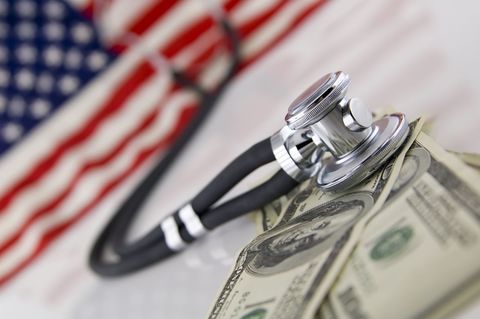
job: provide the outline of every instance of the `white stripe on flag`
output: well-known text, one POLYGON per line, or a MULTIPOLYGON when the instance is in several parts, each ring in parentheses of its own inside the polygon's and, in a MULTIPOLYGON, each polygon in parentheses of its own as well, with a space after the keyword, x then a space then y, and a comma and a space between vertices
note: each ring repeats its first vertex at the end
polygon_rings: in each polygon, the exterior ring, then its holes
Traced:
POLYGON ((208 6, 202 5, 201 1, 182 1, 169 11, 170 12, 159 21, 153 25, 140 37, 135 40, 136 45, 141 46, 141 49, 145 52, 157 52, 159 48, 162 48, 179 34, 186 30, 198 20, 202 18, 209 17, 208 6))
POLYGON ((243 1, 235 11, 229 16, 234 24, 237 24, 238 21, 243 21, 249 18, 251 19, 269 10, 274 6, 278 4, 279 0, 264 0, 260 1, 243 1))
POLYGON ((188 47, 177 54, 172 60, 173 64, 180 69, 184 69, 192 63, 192 58, 195 58, 194 52, 202 52, 210 47, 213 43, 217 43, 223 39, 223 35, 222 31, 215 28, 216 29, 211 29, 205 32, 190 43, 188 47))
POLYGON ((104 3, 104 8, 94 8, 93 16, 96 27, 99 28, 102 36, 102 40, 109 44, 128 32, 128 29, 133 21, 142 18, 156 1, 150 0, 138 0, 134 1, 128 0, 117 0, 113 1, 97 0, 93 0, 99 2, 104 3))
POLYGON ((199 77, 199 81, 203 87, 209 88, 211 89, 215 87, 224 75, 230 63, 231 58, 229 54, 223 54, 214 58, 214 61, 208 67, 199 77))
POLYGON ((255 55, 263 48, 262 44, 267 43, 284 31, 292 21, 296 19, 298 14, 302 12, 306 7, 318 2, 318 0, 298 0, 294 1, 291 1, 278 12, 271 20, 268 24, 259 28, 249 42, 242 46, 242 53, 245 55, 255 55))

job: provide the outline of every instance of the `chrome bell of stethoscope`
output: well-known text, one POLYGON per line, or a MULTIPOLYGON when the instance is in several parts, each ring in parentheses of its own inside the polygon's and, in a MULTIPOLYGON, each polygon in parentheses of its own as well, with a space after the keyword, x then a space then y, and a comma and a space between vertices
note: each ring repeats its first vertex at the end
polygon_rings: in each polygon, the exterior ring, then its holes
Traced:
POLYGON ((405 140, 409 131, 408 124, 403 114, 391 114, 373 122, 371 113, 365 105, 357 98, 347 98, 346 93, 350 83, 350 77, 342 71, 325 75, 301 94, 290 106, 285 119, 287 125, 270 138, 275 158, 285 172, 298 181, 315 176, 319 187, 326 190, 346 189, 357 184, 373 173, 383 164, 398 150, 405 140))

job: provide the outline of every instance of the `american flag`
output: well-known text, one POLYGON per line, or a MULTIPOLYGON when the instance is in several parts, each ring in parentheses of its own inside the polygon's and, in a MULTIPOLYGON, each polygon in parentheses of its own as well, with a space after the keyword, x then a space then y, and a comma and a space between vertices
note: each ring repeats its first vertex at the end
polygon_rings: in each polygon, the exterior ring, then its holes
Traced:
POLYGON ((213 87, 228 66, 229 52, 226 41, 211 12, 216 5, 228 17, 240 37, 242 61, 240 72, 262 56, 322 4, 324 0, 220 0, 216 1, 186 0, 99 1, 95 0, 0 0, 0 285, 8 281, 29 264, 66 230, 88 212, 146 160, 162 153, 194 116, 198 101, 194 94, 176 85, 166 69, 156 63, 158 57, 183 70, 206 87, 213 87))

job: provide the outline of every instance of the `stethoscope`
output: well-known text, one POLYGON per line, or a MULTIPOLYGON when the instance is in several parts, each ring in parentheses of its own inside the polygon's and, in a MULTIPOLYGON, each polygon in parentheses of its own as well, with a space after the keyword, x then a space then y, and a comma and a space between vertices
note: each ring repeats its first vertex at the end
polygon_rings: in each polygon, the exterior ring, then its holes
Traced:
MULTIPOLYGON (((92 269, 101 276, 112 277, 130 273, 164 259, 186 248, 188 244, 217 227, 262 206, 287 193, 300 183, 310 178, 315 178, 319 187, 327 191, 345 190, 366 179, 391 157, 405 141, 409 131, 408 124, 403 114, 392 114, 375 121, 367 107, 358 98, 347 98, 346 93, 350 83, 349 76, 343 72, 335 72, 322 77, 301 94, 290 106, 285 119, 287 125, 270 137, 255 144, 225 167, 216 177, 189 202, 167 217, 143 237, 132 243, 126 241, 128 230, 141 206, 154 186, 206 116, 201 114, 180 138, 180 143, 173 146, 167 154, 141 183, 123 204, 99 236, 91 252, 89 261, 92 269), (266 182, 228 201, 215 205, 224 195, 249 174, 261 166, 275 161, 281 168, 266 182), (107 249, 114 255, 110 259, 104 256, 107 249)), ((239 59, 238 39, 227 21, 222 21, 221 25, 230 40, 233 51, 230 70, 213 94, 194 86, 202 95, 200 113, 210 111, 237 67, 239 59)), ((176 70, 176 76, 188 86, 193 86, 176 70)))

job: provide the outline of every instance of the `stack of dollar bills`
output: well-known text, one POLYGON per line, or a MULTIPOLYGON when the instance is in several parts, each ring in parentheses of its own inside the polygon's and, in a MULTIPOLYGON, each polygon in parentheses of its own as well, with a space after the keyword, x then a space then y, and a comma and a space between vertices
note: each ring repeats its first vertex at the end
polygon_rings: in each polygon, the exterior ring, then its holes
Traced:
POLYGON ((324 192, 316 186, 314 178, 303 183, 289 194, 275 201, 256 213, 258 236, 241 251, 232 270, 211 306, 209 318, 250 319, 281 318, 380 318, 449 318, 480 294, 480 156, 472 154, 456 154, 443 150, 422 129, 424 121, 420 119, 411 123, 410 136, 401 151, 369 179, 355 187, 342 192, 324 192))

